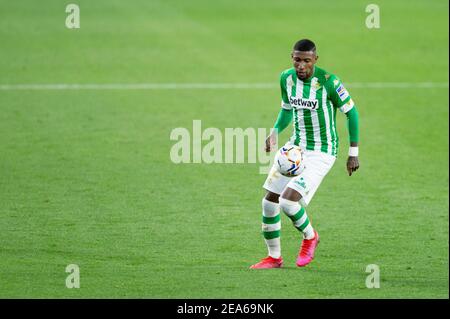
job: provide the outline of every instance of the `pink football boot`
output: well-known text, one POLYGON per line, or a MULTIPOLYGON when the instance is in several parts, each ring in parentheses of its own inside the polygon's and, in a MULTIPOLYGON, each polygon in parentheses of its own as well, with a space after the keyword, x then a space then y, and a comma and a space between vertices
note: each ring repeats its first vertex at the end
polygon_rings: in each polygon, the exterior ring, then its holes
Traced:
POLYGON ((297 259, 296 264, 299 267, 303 267, 309 264, 314 258, 315 249, 316 249, 318 244, 320 240, 318 233, 314 230, 315 237, 314 238, 309 240, 303 239, 300 251, 297 259))
POLYGON ((278 258, 274 258, 270 256, 267 257, 263 259, 259 262, 251 266, 250 269, 263 269, 278 268, 282 267, 283 261, 282 257, 278 258))

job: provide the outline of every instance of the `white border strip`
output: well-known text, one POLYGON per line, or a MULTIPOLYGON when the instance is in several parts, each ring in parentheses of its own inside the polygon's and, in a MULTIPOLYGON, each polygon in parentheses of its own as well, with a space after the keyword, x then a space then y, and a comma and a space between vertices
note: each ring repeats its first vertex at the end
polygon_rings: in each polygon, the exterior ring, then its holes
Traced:
POLYGON ((449 88, 449 82, 372 82, 362 83, 364 82, 359 83, 355 82, 356 83, 351 83, 345 84, 346 87, 357 88, 385 89, 386 88, 403 88, 407 89, 412 88, 449 88))
MULTIPOLYGON (((274 89, 279 87, 272 83, 131 83, 129 84, 0 84, 0 91, 27 90, 160 90, 205 89, 274 89)), ((449 82, 368 82, 362 83, 349 83, 345 84, 346 87, 351 88, 384 89, 389 89, 434 88, 449 88, 449 82)))
POLYGON ((275 88, 274 84, 270 83, 133 83, 128 84, 22 84, 0 85, 0 90, 167 90, 190 89, 268 89, 275 88))

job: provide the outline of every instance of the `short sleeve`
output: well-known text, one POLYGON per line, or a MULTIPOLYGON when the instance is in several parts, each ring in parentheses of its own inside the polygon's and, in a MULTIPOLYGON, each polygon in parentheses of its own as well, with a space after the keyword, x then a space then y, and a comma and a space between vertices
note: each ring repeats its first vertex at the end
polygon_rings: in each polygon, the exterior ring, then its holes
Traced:
POLYGON ((327 80, 327 89, 329 97, 334 106, 338 108, 341 112, 346 113, 352 109, 354 105, 354 103, 350 95, 339 78, 333 75, 327 80))

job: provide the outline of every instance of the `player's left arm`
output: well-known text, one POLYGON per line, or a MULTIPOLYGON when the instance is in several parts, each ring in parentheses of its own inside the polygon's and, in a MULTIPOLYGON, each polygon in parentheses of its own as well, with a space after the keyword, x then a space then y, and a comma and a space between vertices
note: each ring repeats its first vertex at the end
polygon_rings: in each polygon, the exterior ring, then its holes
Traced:
POLYGON ((347 161, 347 170, 350 177, 359 167, 358 151, 359 135, 359 117, 355 104, 349 111, 348 110, 345 114, 347 118, 347 124, 349 135, 350 144, 349 151, 349 155, 347 161))
POLYGON ((359 167, 359 161, 358 156, 359 151, 358 147, 359 143, 359 117, 355 103, 339 79, 334 75, 326 82, 330 93, 330 97, 334 105, 338 107, 340 111, 346 115, 347 119, 347 124, 349 135, 349 140, 350 144, 347 162, 347 170, 350 177, 359 167))

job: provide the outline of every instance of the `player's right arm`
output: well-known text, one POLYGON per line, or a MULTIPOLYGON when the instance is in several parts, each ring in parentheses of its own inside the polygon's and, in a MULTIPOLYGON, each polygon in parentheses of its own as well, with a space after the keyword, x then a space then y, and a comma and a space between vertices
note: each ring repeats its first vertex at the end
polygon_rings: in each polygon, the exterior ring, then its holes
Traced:
POLYGON ((330 78, 326 83, 330 98, 334 106, 338 108, 341 112, 345 114, 347 118, 347 123, 349 135, 349 142, 350 146, 349 151, 349 156, 347 160, 347 170, 350 177, 359 167, 358 151, 359 137, 359 118, 356 106, 347 90, 345 88, 339 78, 332 74, 330 78))
POLYGON ((277 138, 278 134, 282 132, 292 121, 293 115, 292 107, 289 102, 287 93, 286 88, 286 82, 285 73, 283 72, 280 76, 281 100, 281 108, 276 121, 270 134, 266 140, 266 146, 265 148, 266 152, 270 152, 277 143, 277 138))

